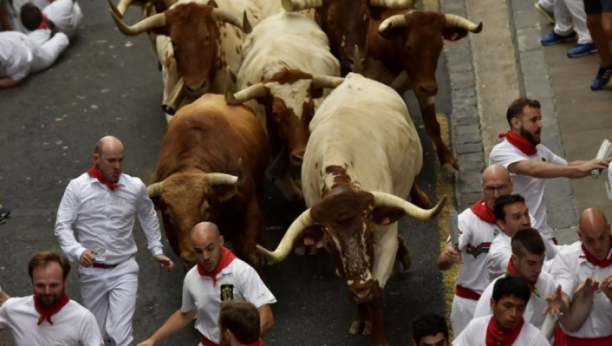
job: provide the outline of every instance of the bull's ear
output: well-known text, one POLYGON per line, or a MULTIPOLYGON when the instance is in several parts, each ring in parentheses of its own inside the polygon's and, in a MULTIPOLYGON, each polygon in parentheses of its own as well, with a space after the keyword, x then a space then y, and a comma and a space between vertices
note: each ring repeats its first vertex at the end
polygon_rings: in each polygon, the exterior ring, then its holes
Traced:
POLYGON ((228 200, 234 196, 237 192, 237 188, 235 185, 231 184, 222 184, 212 187, 214 197, 219 203, 222 203, 228 200))
POLYGON ((456 41, 463 38, 467 36, 468 32, 466 29, 455 27, 445 27, 443 30, 443 35, 444 39, 451 41, 456 41))
POLYGON ((376 224, 384 226, 391 224, 397 221, 405 215, 405 211, 401 208, 395 207, 378 207, 372 211, 372 219, 376 224))

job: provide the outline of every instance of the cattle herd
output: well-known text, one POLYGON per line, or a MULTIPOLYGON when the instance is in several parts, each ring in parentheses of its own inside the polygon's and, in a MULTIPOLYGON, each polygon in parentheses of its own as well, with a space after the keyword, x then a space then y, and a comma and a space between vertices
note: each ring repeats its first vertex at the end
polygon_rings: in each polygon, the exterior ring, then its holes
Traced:
POLYGON ((159 61, 164 87, 162 106, 168 123, 155 173, 147 191, 162 215, 164 228, 171 247, 181 259, 185 271, 197 262, 189 242, 189 232, 196 223, 206 220, 217 224, 240 258, 250 263, 263 278, 262 265, 282 262, 292 250, 300 253, 325 246, 337 267, 337 274, 346 281, 349 299, 358 306, 349 333, 370 334, 373 345, 387 345, 382 324, 383 289, 394 269, 410 267, 410 253, 398 231, 397 220, 406 215, 423 222, 438 216, 445 202, 445 197, 430 209, 430 202, 414 183, 424 161, 421 144, 401 92, 410 88, 416 93, 427 132, 434 141, 441 164, 457 168, 457 161, 440 138, 440 128, 435 115, 434 97, 437 91, 435 72, 444 39, 453 41, 481 31, 483 27, 456 15, 418 11, 414 0, 121 0, 116 6, 109 0, 111 17, 124 35, 148 34, 159 61), (265 177, 272 180, 292 206, 301 207, 303 212, 290 226, 275 251, 268 250, 260 207, 265 177), (143 20, 130 26, 122 20, 129 5, 142 7, 143 20))

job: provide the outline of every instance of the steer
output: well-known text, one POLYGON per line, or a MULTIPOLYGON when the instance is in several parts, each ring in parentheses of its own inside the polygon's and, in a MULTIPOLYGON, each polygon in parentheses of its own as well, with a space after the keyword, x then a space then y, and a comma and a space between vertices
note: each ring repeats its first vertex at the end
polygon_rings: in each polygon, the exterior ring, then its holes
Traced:
POLYGON ((482 29, 482 23, 478 25, 457 15, 417 11, 377 10, 372 12, 367 38, 368 60, 363 75, 389 85, 401 94, 407 89, 412 89, 417 97, 427 133, 433 141, 436 147, 439 160, 442 165, 451 165, 454 169, 458 169, 458 162, 441 138, 440 127, 436 117, 435 104, 435 96, 438 89, 435 73, 444 40, 455 41, 467 36, 468 32, 479 33, 482 29))
POLYGON ((350 73, 344 82, 331 93, 317 111, 310 125, 311 134, 304 158, 302 170, 302 185, 308 209, 294 221, 273 253, 258 247, 261 254, 270 264, 279 262, 288 257, 295 240, 305 233, 320 232, 340 275, 346 280, 349 300, 359 306, 349 330, 350 333, 371 333, 371 345, 388 345, 382 325, 383 289, 392 272, 397 256, 404 264, 409 261, 406 247, 398 233, 397 220, 406 215, 421 221, 428 221, 438 215, 445 202, 446 196, 432 210, 422 210, 406 200, 414 179, 421 169, 423 158, 421 145, 406 105, 400 96, 391 88, 357 74, 350 73))
POLYGON ((291 166, 299 172, 309 135, 308 127, 317 107, 327 93, 323 88, 334 88, 342 82, 338 60, 330 53, 328 40, 325 34, 313 21, 298 13, 288 13, 283 11, 265 19, 256 26, 243 44, 242 63, 237 78, 237 90, 242 90, 235 94, 227 93, 228 104, 240 104, 246 102, 253 108, 261 124, 267 131, 272 158, 276 158, 274 167, 269 170, 268 176, 273 179, 288 200, 302 201, 301 189, 289 173, 291 166))
POLYGON ((121 19, 121 12, 111 4, 111 15, 119 29, 125 35, 132 36, 150 30, 170 38, 170 42, 164 45, 157 44, 157 48, 165 81, 164 98, 174 93, 177 86, 184 89, 188 102, 208 92, 223 94, 227 88, 233 88, 233 82, 226 73, 227 68, 233 74, 237 74, 240 64, 240 55, 245 37, 252 29, 247 16, 256 17, 259 10, 256 4, 248 0, 217 0, 213 1, 191 0, 180 0, 165 11, 151 16, 132 26, 127 26, 121 19), (178 83, 179 74, 184 83, 178 83))
POLYGON ((254 267, 263 278, 260 261, 255 248, 256 244, 267 245, 263 231, 263 219, 259 205, 262 195, 268 156, 266 134, 249 107, 227 105, 222 95, 208 94, 181 109, 169 124, 161 145, 158 164, 147 189, 157 209, 161 211, 165 231, 171 247, 181 259, 185 272, 197 262, 190 241, 190 231, 198 222, 207 221, 217 224, 223 236, 232 243, 236 255, 254 267))

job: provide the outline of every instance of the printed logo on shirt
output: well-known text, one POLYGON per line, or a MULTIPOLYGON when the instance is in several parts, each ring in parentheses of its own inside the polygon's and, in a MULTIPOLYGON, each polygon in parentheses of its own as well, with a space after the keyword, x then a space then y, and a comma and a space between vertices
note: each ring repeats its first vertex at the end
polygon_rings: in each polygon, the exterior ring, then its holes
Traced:
POLYGON ((478 258, 479 255, 488 253, 491 245, 491 242, 484 242, 475 247, 470 244, 468 244, 466 250, 467 254, 472 255, 473 255, 475 259, 478 258))
POLYGON ((220 290, 221 288, 221 301, 223 301, 234 300, 233 291, 233 285, 221 285, 220 290))

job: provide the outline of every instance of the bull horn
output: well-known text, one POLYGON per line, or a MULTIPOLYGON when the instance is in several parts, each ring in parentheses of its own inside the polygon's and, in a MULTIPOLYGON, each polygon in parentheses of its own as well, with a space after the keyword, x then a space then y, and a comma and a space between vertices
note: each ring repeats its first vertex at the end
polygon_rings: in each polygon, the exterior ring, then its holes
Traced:
POLYGON ((332 89, 335 88, 341 84, 344 80, 344 78, 338 77, 329 76, 313 74, 312 77, 312 86, 316 88, 328 88, 332 89))
MULTIPOLYGON (((133 0, 120 0, 120 1, 116 8, 118 14, 120 14, 120 18, 124 18, 123 17, 125 14, 132 1, 133 0)), ((113 8, 114 8, 114 6, 110 7, 113 8)))
POLYGON ((228 90, 226 90, 225 98, 227 105, 239 105, 252 99, 265 96, 267 93, 267 89, 263 83, 257 83, 238 92, 233 94, 228 90))
POLYGON ((295 240, 303 230, 313 225, 314 223, 311 216, 310 209, 308 209, 301 214, 291 225, 285 234, 274 252, 271 252, 257 244, 257 250, 262 257, 270 264, 274 264, 279 263, 286 259, 293 247, 293 244, 295 240))
POLYGON ((204 177, 204 179, 209 186, 213 187, 219 185, 233 185, 237 183, 239 178, 236 176, 228 174, 220 173, 207 173, 204 177))
POLYGON ((357 45, 355 45, 354 50, 354 58, 353 56, 354 61, 352 69, 353 74, 354 73, 358 73, 358 74, 362 73, 363 69, 363 67, 360 56, 359 51, 359 49, 357 45))
POLYGON ((415 7, 417 0, 370 0, 369 2, 370 6, 380 7, 384 7, 390 9, 406 9, 410 8, 415 7))
POLYGON ((384 20, 379 26, 378 30, 380 34, 384 34, 386 32, 391 29, 400 27, 404 27, 408 25, 408 21, 404 14, 397 14, 399 15, 394 15, 384 20))
POLYGON ((239 28, 244 32, 248 34, 252 31, 252 27, 248 20, 247 16, 246 11, 243 12, 243 16, 242 20, 237 16, 229 11, 217 8, 213 8, 211 14, 211 18, 216 21, 220 21, 224 22, 229 23, 239 28))
POLYGON ((431 220, 439 214, 444 206, 446 201, 446 196, 443 197, 434 208, 428 210, 420 208, 409 202, 401 198, 391 194, 382 192, 371 192, 374 197, 374 207, 397 207, 403 209, 407 215, 419 221, 424 222, 431 220))
POLYGON ((127 26, 118 15, 115 11, 111 8, 110 13, 118 28, 124 35, 130 36, 134 36, 156 27, 161 27, 166 25, 166 18, 164 13, 156 14, 147 18, 146 18, 132 26, 127 26))
POLYGON ((162 110, 166 113, 170 115, 174 115, 178 109, 180 104, 183 99, 185 94, 184 91, 184 83, 183 78, 180 78, 176 85, 174 87, 172 91, 167 97, 164 101, 162 105, 162 110))
POLYGON ((150 198, 159 197, 162 195, 163 187, 163 182, 158 182, 152 184, 147 187, 147 191, 150 198))
POLYGON ((282 0, 282 7, 288 12, 295 12, 308 9, 320 7, 323 5, 323 0, 282 0))
POLYGON ((465 29, 473 33, 481 33, 483 25, 481 21, 478 25, 460 16, 452 14, 445 14, 446 22, 446 27, 456 27, 465 29))

